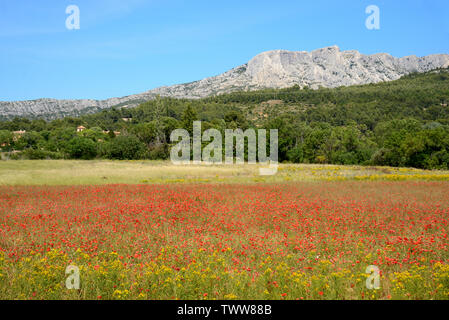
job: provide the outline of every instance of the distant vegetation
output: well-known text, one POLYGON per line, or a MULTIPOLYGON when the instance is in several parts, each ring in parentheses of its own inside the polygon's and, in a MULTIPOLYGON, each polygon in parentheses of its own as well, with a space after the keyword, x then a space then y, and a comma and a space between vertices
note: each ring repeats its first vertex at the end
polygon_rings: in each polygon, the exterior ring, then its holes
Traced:
POLYGON ((251 92, 240 92, 196 100, 161 98, 146 102, 135 108, 114 108, 93 114, 50 121, 19 118, 9 121, 0 122, 0 147, 4 159, 92 159, 96 158, 119 159, 168 159, 170 150, 170 132, 177 128, 191 129, 193 120, 203 120, 202 129, 215 128, 223 132, 227 128, 254 128, 279 129, 279 161, 298 163, 322 163, 403 166, 430 169, 449 169, 449 73, 447 69, 421 74, 412 74, 395 81, 368 85, 314 90, 295 87, 278 90, 270 89, 251 92), (78 126, 86 127, 78 132, 78 126))

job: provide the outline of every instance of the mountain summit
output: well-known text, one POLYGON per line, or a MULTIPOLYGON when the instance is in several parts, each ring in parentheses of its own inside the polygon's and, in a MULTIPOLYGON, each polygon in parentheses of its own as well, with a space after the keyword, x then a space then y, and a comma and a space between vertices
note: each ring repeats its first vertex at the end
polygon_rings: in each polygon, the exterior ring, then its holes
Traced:
POLYGON ((261 89, 266 88, 283 88, 298 85, 302 87, 307 86, 312 88, 356 85, 395 80, 404 75, 414 72, 425 72, 435 69, 449 67, 449 54, 436 54, 423 57, 411 56, 397 58, 385 53, 381 53, 370 55, 364 55, 355 50, 341 51, 336 45, 308 52, 304 51, 297 51, 275 50, 261 53, 253 58, 248 63, 230 70, 220 75, 189 83, 158 88, 139 94, 118 98, 103 100, 66 100, 46 99, 12 102, 0 102, 0 116, 4 118, 11 118, 16 116, 33 117, 41 117, 52 119, 70 115, 79 115, 85 113, 90 113, 114 106, 130 107, 135 106, 144 101, 152 99, 157 95, 176 98, 199 98, 236 91, 261 89))

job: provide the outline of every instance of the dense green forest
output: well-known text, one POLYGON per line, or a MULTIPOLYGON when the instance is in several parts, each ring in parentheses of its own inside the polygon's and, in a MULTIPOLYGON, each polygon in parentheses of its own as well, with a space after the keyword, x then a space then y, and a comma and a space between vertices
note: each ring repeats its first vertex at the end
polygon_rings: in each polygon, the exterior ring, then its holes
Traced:
POLYGON ((449 71, 445 69, 421 74, 412 74, 395 81, 367 85, 315 90, 297 87, 225 94, 197 100, 162 98, 143 103, 135 108, 114 108, 94 114, 48 121, 37 119, 31 120, 23 118, 0 122, 0 146, 3 159, 70 159, 90 159, 97 158, 120 159, 168 159, 170 152, 170 133, 176 128, 184 128, 190 131, 194 120, 202 120, 202 129, 216 128, 222 132, 226 129, 266 128, 279 130, 279 160, 289 162, 405 166, 423 168, 449 169, 449 71), (79 126, 86 127, 77 133, 79 126))

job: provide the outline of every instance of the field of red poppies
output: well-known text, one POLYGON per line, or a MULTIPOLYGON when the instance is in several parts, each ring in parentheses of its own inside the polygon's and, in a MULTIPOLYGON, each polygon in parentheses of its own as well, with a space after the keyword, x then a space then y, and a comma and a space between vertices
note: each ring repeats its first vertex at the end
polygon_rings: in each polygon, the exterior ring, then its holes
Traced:
POLYGON ((449 184, 445 182, 414 181, 400 182, 374 181, 340 181, 273 184, 206 184, 70 186, 32 186, 0 187, 0 298, 5 299, 449 299, 449 184), (80 269, 80 290, 66 289, 66 269, 71 264, 80 269), (368 289, 366 269, 371 264, 380 268, 380 289, 368 289))

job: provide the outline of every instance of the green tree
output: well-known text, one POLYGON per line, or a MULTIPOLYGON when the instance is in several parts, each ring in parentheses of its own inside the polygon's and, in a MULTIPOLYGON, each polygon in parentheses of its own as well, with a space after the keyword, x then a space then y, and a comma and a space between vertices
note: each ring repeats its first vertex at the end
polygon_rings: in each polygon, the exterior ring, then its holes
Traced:
POLYGON ((161 129, 161 125, 156 121, 149 122, 143 123, 138 124, 132 128, 131 132, 136 136, 144 143, 148 146, 150 146, 153 144, 157 144, 161 143, 161 138, 162 140, 163 133, 161 129))
POLYGON ((191 135, 193 135, 193 122, 197 120, 197 114, 190 104, 186 107, 186 108, 182 116, 182 127, 187 130, 190 134, 191 135))
POLYGON ((0 149, 3 151, 11 151, 13 142, 13 135, 10 131, 4 130, 0 130, 0 149))
POLYGON ((67 145, 66 149, 68 153, 71 158, 87 160, 94 159, 97 154, 97 150, 96 143, 89 138, 81 137, 76 137, 71 139, 67 145))
POLYGON ((112 159, 117 159, 121 160, 128 159, 140 159, 144 157, 146 150, 145 144, 140 141, 135 135, 120 135, 111 141, 109 147, 109 151, 108 157, 112 159))

